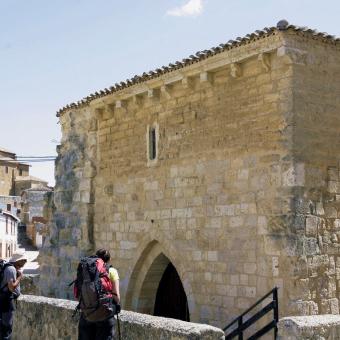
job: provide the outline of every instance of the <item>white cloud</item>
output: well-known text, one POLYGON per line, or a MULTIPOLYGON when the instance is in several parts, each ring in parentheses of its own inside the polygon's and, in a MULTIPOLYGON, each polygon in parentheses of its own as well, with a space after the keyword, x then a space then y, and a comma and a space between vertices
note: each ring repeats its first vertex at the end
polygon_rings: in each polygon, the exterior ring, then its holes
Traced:
POLYGON ((176 16, 180 17, 183 16, 196 16, 201 14, 203 10, 203 0, 189 0, 187 3, 182 6, 171 9, 167 11, 167 15, 176 16))

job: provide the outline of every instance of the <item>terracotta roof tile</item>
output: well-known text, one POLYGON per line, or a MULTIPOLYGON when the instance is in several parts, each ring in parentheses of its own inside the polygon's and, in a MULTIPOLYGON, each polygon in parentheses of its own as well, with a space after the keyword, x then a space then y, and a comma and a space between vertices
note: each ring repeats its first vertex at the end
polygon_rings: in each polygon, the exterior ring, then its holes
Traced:
POLYGON ((15 155, 15 152, 8 150, 2 147, 0 147, 0 152, 8 153, 14 155, 15 155))
POLYGON ((64 112, 72 108, 80 108, 85 106, 95 99, 100 98, 119 91, 123 89, 148 80, 156 78, 162 75, 179 69, 195 63, 227 50, 247 44, 255 40, 264 38, 278 31, 287 31, 292 30, 296 32, 300 32, 308 36, 311 36, 319 39, 325 42, 336 44, 340 42, 340 39, 332 35, 305 27, 301 27, 289 24, 286 20, 282 20, 277 23, 276 27, 265 27, 264 29, 256 31, 243 37, 238 37, 234 40, 229 40, 228 42, 212 48, 208 50, 198 51, 195 55, 191 55, 181 61, 177 61, 166 66, 152 70, 147 73, 145 72, 141 75, 136 75, 130 79, 115 84, 115 85, 90 95, 76 102, 69 104, 57 111, 57 118, 64 112))

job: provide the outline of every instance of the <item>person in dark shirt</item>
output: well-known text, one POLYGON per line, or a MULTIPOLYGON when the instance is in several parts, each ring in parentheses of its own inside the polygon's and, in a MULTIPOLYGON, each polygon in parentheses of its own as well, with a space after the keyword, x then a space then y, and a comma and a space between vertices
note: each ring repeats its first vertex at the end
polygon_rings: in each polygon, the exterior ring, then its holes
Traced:
POLYGON ((24 254, 15 253, 9 261, 11 263, 5 267, 2 281, 0 283, 0 340, 10 340, 12 335, 13 319, 15 309, 15 305, 14 301, 20 294, 20 282, 23 277, 22 270, 21 270, 27 261, 27 259, 24 254))

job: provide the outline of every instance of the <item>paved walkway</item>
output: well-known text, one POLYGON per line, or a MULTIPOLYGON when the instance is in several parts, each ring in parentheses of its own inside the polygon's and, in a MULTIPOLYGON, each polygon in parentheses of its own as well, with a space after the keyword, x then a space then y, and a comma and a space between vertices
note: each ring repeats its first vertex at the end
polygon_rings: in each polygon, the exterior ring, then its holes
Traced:
POLYGON ((26 274, 38 274, 39 264, 37 261, 37 258, 39 254, 39 251, 25 251, 25 255, 27 256, 28 260, 23 269, 23 273, 26 274))
POLYGON ((38 274, 39 267, 39 263, 37 262, 37 258, 39 254, 39 251, 31 244, 29 239, 21 235, 20 242, 18 245, 17 252, 24 252, 27 257, 28 260, 23 269, 23 273, 26 274, 38 274))

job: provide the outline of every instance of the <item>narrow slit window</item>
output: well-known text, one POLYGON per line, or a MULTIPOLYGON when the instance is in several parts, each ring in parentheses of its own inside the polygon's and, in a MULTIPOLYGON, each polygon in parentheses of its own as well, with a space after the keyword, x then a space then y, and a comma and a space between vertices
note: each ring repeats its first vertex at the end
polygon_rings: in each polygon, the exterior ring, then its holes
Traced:
POLYGON ((156 157, 156 129, 154 128, 150 128, 149 133, 149 154, 150 160, 154 160, 156 157))

